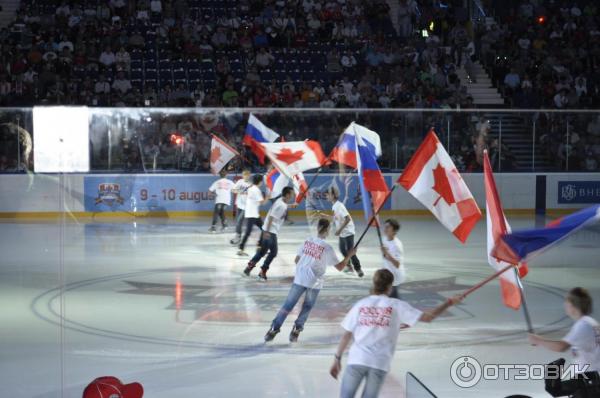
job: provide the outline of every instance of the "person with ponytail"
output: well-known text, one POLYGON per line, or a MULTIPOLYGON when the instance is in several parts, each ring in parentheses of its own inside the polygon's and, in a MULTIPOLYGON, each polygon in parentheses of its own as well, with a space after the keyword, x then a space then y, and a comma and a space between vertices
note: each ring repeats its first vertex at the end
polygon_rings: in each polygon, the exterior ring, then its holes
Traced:
POLYGON ((330 372, 331 376, 336 380, 342 368, 342 355, 353 338, 349 352, 347 366, 342 381, 340 398, 354 398, 363 380, 365 380, 365 386, 363 391, 362 398, 376 398, 390 369, 391 362, 394 354, 399 333, 402 328, 413 326, 418 322, 431 322, 448 308, 460 302, 463 297, 459 295, 450 298, 439 306, 432 310, 423 312, 413 307, 406 302, 389 297, 393 287, 394 275, 387 269, 380 269, 374 273, 371 295, 358 301, 348 313, 341 324, 345 331, 338 346, 330 372))
POLYGON ((326 268, 333 265, 338 271, 342 271, 357 251, 351 247, 346 254, 344 259, 340 261, 333 247, 325 241, 330 231, 330 220, 321 217, 317 224, 318 237, 309 237, 299 248, 295 259, 296 269, 294 280, 286 300, 273 321, 271 327, 264 337, 265 342, 272 341, 279 332, 282 325, 289 314, 300 299, 304 295, 304 302, 289 337, 290 342, 296 342, 312 309, 316 302, 319 293, 323 286, 326 268))

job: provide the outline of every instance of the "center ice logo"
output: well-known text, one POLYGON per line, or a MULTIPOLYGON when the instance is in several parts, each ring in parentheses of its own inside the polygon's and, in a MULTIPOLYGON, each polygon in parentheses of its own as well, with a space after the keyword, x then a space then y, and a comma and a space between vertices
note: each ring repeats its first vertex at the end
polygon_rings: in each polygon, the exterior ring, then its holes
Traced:
POLYGON ((116 183, 102 183, 98 185, 98 195, 95 201, 96 205, 103 203, 108 206, 112 206, 116 203, 123 204, 124 200, 121 195, 121 191, 120 184, 116 183))

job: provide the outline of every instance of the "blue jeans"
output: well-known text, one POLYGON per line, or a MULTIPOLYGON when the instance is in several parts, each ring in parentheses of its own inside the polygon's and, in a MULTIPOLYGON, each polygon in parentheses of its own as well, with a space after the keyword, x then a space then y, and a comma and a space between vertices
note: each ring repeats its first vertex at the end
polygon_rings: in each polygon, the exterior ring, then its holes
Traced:
POLYGON ((252 232, 253 227, 256 226, 260 229, 262 227, 263 223, 261 218, 245 218, 246 224, 246 229, 239 245, 239 250, 244 250, 247 241, 252 232))
POLYGON ((304 301, 299 315, 295 322, 296 329, 302 330, 307 319, 312 309, 316 302, 320 289, 313 289, 298 285, 293 283, 286 300, 284 304, 276 316, 272 323, 272 329, 279 330, 287 317, 299 300, 301 296, 305 293, 304 301))
POLYGON ((277 235, 272 233, 266 239, 263 231, 260 242, 260 246, 254 256, 249 262, 255 265, 261 260, 261 258, 269 252, 261 268, 265 271, 269 269, 270 264, 277 255, 278 251, 277 235))
POLYGON ((348 365, 344 374, 342 381, 340 398, 354 398, 361 384, 363 379, 365 379, 365 385, 361 398, 377 398, 380 390, 388 373, 382 370, 360 365, 348 365))
POLYGON ((242 236, 242 228, 244 220, 244 215, 245 211, 242 209, 238 208, 236 218, 236 226, 235 231, 238 236, 242 236))

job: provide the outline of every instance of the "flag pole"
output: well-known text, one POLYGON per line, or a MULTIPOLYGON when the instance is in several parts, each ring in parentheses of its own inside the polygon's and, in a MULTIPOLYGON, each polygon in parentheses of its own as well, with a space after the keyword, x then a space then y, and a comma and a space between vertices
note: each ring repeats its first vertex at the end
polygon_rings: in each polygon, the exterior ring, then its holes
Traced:
POLYGON ((370 226, 373 222, 378 213, 382 210, 385 204, 392 194, 398 185, 394 184, 382 202, 378 209, 374 212, 365 229, 362 233, 357 241, 354 246, 354 249, 356 249, 366 234, 370 226))
POLYGON ((479 289, 491 281, 495 279, 505 272, 512 268, 516 269, 517 265, 510 264, 508 265, 487 278, 468 289, 464 291, 461 295, 463 298, 466 297, 475 291, 479 289))
POLYGON ((521 300, 521 305, 525 319, 527 327, 528 333, 535 333, 533 328, 530 314, 528 308, 524 291, 519 274, 516 266, 514 269, 515 277, 517 281, 519 289, 521 300))
POLYGON ((299 202, 297 203, 301 203, 304 198, 305 198, 311 187, 315 182, 317 178, 323 170, 324 166, 329 164, 330 163, 333 152, 333 150, 327 157, 324 161, 322 165, 318 168, 316 172, 308 183, 305 189, 301 191, 299 202))
POLYGON ((495 279, 511 268, 512 268, 518 283, 518 285, 521 297, 521 305, 523 309, 524 314, 527 325, 527 329, 530 334, 534 332, 531 319, 526 302, 524 293, 518 272, 518 265, 509 264, 497 272, 463 292, 460 296, 464 298, 471 294, 485 285, 491 281, 495 279))

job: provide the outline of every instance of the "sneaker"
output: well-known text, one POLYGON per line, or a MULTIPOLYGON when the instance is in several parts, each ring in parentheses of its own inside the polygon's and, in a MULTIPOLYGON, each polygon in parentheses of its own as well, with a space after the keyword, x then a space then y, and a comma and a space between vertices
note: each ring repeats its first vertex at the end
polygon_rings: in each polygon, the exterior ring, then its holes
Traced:
POLYGON ((236 236, 236 237, 230 240, 230 244, 234 245, 238 245, 240 243, 241 239, 241 237, 240 236, 236 236))
POLYGON ((284 220, 284 224, 287 226, 295 224, 294 223, 294 221, 289 219, 285 219, 287 220, 284 220))
POLYGON ((299 335, 302 330, 300 329, 295 325, 294 326, 290 333, 289 337, 289 341, 292 343, 294 343, 298 341, 298 339, 299 335))
POLYGON ((357 270, 357 274, 359 278, 365 277, 364 276, 364 271, 363 273, 362 269, 358 269, 360 270, 357 270))
POLYGON ((265 342, 271 342, 280 331, 280 329, 275 330, 273 327, 271 327, 264 337, 265 342))
POLYGON ((263 269, 262 268, 258 276, 259 281, 267 282, 267 278, 266 271, 263 269))
POLYGON ((239 251, 238 249, 237 256, 240 256, 247 257, 248 255, 244 250, 240 249, 239 251))
POLYGON ((211 226, 209 229, 209 232, 214 234, 215 232, 216 234, 216 228, 215 226, 211 226))
POLYGON ((251 262, 249 262, 247 266, 243 271, 244 275, 249 276, 251 272, 255 266, 256 265, 251 262))
POLYGON ((355 271, 349 266, 347 266, 343 271, 344 273, 349 274, 353 273, 355 271))
POLYGON ((223 225, 225 226, 221 226, 220 231, 221 232, 225 232, 227 229, 227 225, 223 225))

